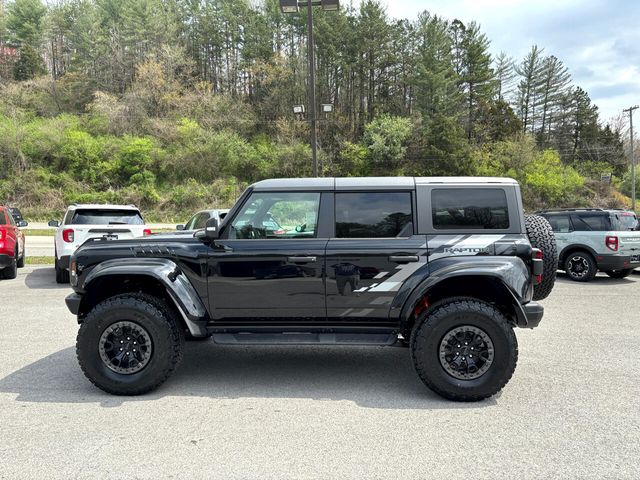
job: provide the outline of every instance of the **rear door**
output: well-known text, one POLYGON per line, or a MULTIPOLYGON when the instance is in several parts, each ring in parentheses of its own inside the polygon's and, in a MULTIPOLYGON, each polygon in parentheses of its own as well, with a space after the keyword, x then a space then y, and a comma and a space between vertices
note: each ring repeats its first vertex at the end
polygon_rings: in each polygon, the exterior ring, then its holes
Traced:
POLYGON ((394 190, 360 190, 348 191, 348 186, 341 190, 339 182, 343 179, 336 179, 334 235, 327 244, 327 314, 330 320, 353 321, 359 317, 367 321, 388 321, 391 303, 402 284, 413 272, 426 265, 426 235, 416 235, 414 187, 394 190))

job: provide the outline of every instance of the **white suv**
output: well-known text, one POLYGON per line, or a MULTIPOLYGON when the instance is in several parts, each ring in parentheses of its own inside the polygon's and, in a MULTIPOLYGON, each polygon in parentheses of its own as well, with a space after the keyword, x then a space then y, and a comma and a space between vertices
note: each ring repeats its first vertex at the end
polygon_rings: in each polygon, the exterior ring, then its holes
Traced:
POLYGON ((73 204, 68 207, 61 223, 55 220, 49 221, 49 226, 58 228, 55 234, 55 267, 57 283, 69 283, 69 258, 79 246, 89 239, 94 238, 102 238, 108 240, 126 239, 150 235, 151 231, 146 225, 138 208, 132 205, 106 205, 84 204, 73 204))

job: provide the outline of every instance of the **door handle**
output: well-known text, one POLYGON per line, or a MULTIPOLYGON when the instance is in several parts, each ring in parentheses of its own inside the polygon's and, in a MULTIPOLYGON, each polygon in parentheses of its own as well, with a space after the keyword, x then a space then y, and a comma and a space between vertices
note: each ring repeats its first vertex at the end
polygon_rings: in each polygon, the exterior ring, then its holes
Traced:
POLYGON ((287 261, 291 263, 307 263, 316 262, 316 257, 314 256, 296 256, 292 257, 287 257, 287 261))
POLYGON ((416 255, 393 255, 389 256, 389 262, 399 263, 403 263, 418 262, 420 258, 416 255))

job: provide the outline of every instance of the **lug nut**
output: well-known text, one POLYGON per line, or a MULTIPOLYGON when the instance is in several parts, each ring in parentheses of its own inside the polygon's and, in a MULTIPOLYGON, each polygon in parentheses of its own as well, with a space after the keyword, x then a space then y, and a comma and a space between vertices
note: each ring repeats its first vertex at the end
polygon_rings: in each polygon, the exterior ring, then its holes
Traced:
POLYGON ((123 348, 118 349, 121 351, 123 351, 123 348))

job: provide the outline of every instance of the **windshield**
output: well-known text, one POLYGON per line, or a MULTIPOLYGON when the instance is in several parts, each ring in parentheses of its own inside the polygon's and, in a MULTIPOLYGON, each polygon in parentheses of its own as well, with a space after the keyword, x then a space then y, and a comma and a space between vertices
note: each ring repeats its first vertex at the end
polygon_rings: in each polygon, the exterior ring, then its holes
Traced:
POLYGON ((140 213, 136 210, 98 209, 77 209, 73 215, 69 224, 74 225, 143 225, 144 222, 140 213))

